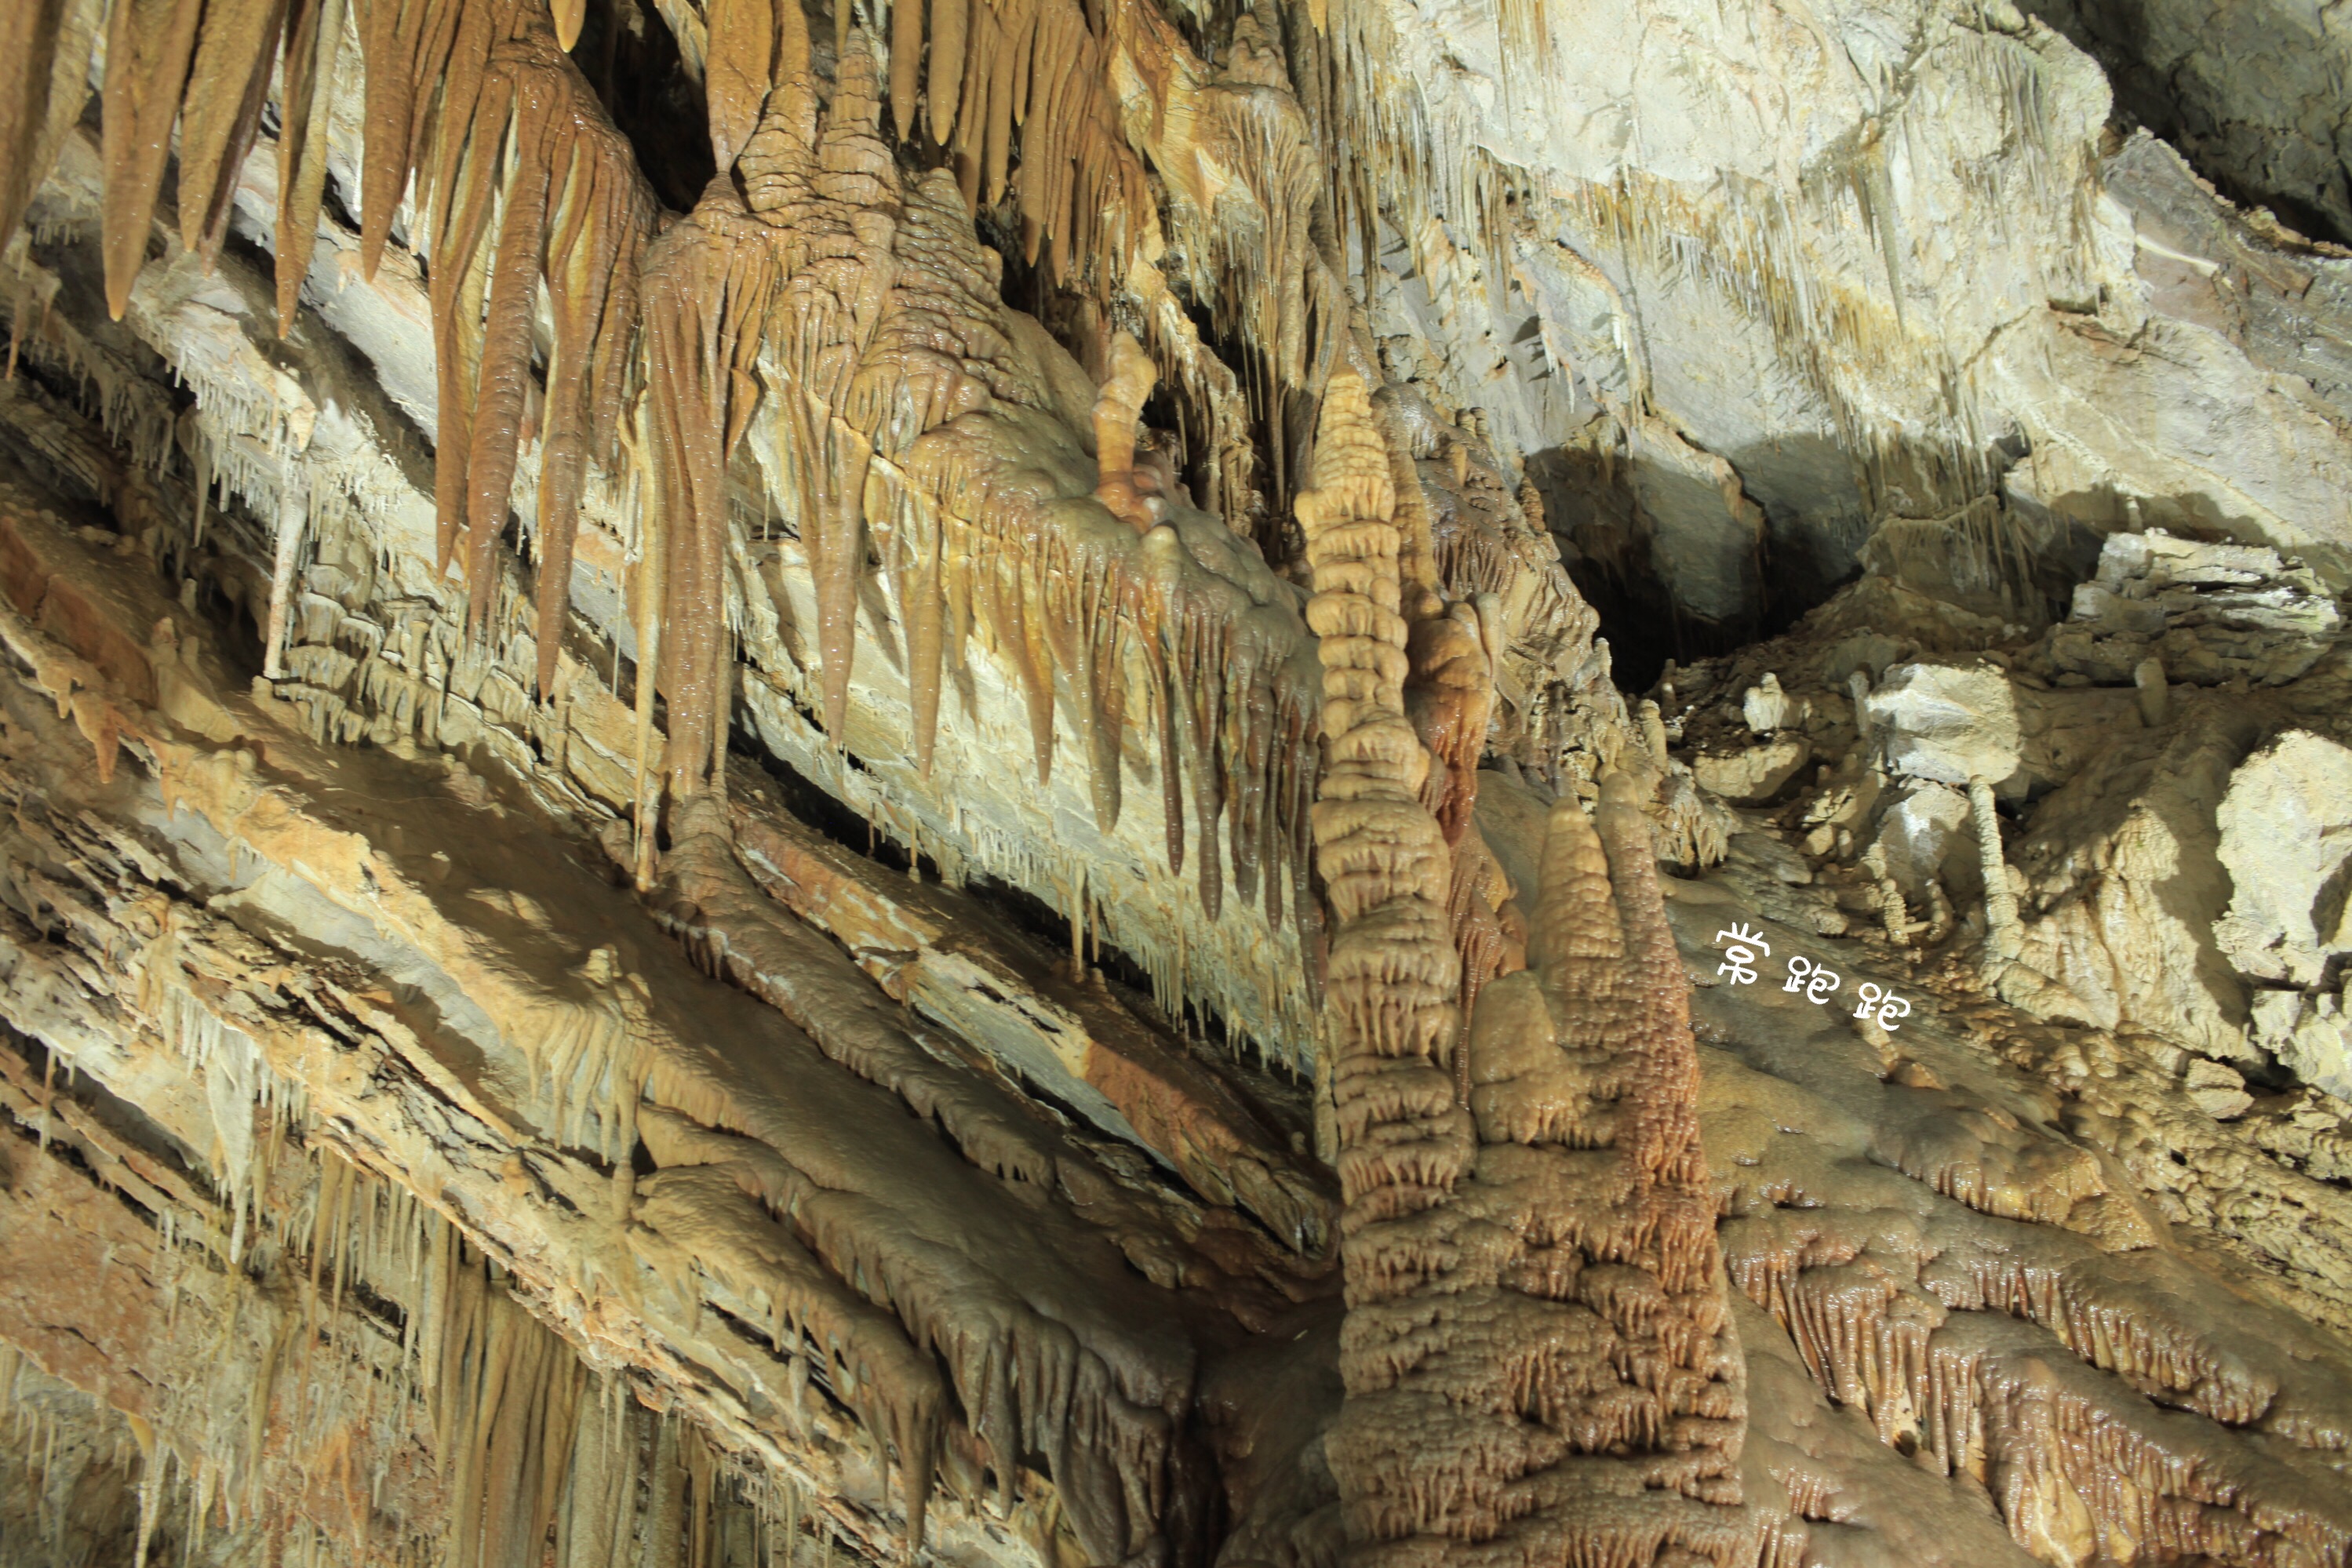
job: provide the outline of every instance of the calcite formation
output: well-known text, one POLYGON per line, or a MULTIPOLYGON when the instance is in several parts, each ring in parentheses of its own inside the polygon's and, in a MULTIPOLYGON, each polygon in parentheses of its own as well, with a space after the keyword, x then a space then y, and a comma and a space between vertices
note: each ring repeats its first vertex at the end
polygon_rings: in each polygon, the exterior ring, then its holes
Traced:
POLYGON ((1938 1563, 2326 1567, 2352 1562, 2351 737, 2352 344, 2330 31, 2244 4, 2195 37, 2176 6, 1885 0, 1864 6, 1286 0, 1243 11, 1135 0, 21 0, 0 25, 0 1562, 599 1568, 929 1562, 978 1568, 1680 1568, 1938 1563))

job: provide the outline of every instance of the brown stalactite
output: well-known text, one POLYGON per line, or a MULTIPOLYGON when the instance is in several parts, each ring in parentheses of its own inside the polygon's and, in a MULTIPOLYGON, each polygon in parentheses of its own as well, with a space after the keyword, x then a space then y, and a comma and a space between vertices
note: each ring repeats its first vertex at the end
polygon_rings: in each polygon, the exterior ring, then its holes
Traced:
POLYGON ((413 150, 412 131, 416 114, 415 64, 433 27, 445 19, 454 22, 446 7, 428 8, 428 0, 353 0, 363 58, 366 126, 361 198, 362 266, 367 277, 373 279, 408 182, 413 150))
POLYGON ((730 517, 726 476, 730 441, 753 396, 749 372, 776 282, 767 231, 740 214, 732 197, 715 189, 696 214, 656 240, 647 256, 643 283, 653 506, 662 513, 665 558, 661 622, 661 689, 668 700, 669 789, 682 798, 700 791, 712 756, 718 664, 724 633, 725 546, 730 517))
MULTIPOLYGON (((53 100, 70 99, 77 115, 86 92, 78 78, 67 82, 58 79, 74 50, 64 47, 63 35, 80 9, 69 0, 28 0, 0 14, 0 245, 13 238, 26 204, 47 174, 49 159, 42 153, 53 115, 53 100)), ((82 75, 87 72, 89 40, 85 35, 80 43, 82 75)))
POLYGON ((171 134, 194 47, 203 0, 119 0, 110 12, 102 99, 105 223, 106 288, 110 314, 119 321, 128 306, 131 287, 146 257, 150 226, 170 152, 171 134))
POLYGON ((924 35, 921 0, 901 0, 891 7, 889 103, 894 134, 900 142, 913 138, 918 125, 918 98, 924 35))
POLYGON ((775 62, 778 14, 772 0, 714 0, 709 14, 709 47, 704 74, 714 162, 722 171, 731 166, 757 125, 771 87, 778 78, 775 62))
POLYGON ((967 63, 969 0, 929 0, 929 26, 928 124, 932 139, 945 146, 956 133, 959 122, 959 100, 967 63))
POLYGON ((488 615, 499 538, 507 519, 526 392, 531 378, 531 338, 543 261, 551 163, 548 122, 552 97, 541 72, 516 70, 511 86, 511 148, 516 173, 501 192, 501 222, 496 239, 470 423, 463 525, 468 550, 464 573, 468 599, 468 634, 478 637, 488 615))
POLYGON ((284 59, 285 101, 279 140, 279 205, 274 230, 278 326, 281 337, 291 330, 314 250, 327 174, 328 138, 325 131, 347 11, 346 0, 294 0, 287 14, 287 37, 284 59))
POLYGON ((257 132, 280 45, 287 0, 206 0, 186 85, 180 132, 178 208, 183 244, 211 260, 223 242, 237 179, 257 132))

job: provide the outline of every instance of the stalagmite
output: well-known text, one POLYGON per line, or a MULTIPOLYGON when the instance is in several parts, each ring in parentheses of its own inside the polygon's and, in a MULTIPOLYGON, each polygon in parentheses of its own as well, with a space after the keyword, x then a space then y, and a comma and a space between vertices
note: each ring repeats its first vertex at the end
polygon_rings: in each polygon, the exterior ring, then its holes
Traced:
POLYGON ((1328 385, 1312 480, 1297 502, 1318 587, 1309 615, 1321 635, 1331 760, 1316 804, 1317 853, 1335 909, 1326 1010, 1347 1204, 1342 1231, 1349 1309, 1340 1360, 1349 1392, 1330 1443, 1351 1539, 1383 1561, 1426 1561, 1455 1550, 1591 1562, 1754 1562, 1753 1524, 1738 1510, 1742 1367, 1727 1314, 1696 1113, 1696 1082, 1680 966, 1658 904, 1648 825, 1623 775, 1604 785, 1601 814, 1608 852, 1572 800, 1552 810, 1528 969, 1485 988, 1469 1034, 1468 1105, 1457 1103, 1452 1072, 1454 963, 1443 897, 1445 839, 1421 790, 1433 761, 1405 719, 1406 630, 1396 612, 1401 540, 1389 471, 1357 377, 1343 371, 1328 385))
POLYGON ((1991 783, 1979 776, 1969 780, 1968 792, 1984 890, 1988 952, 2000 960, 2015 959, 2021 948, 2018 904, 2004 849, 1991 783))
POLYGON ((282 483, 275 525, 270 588, 263 645, 265 678, 275 680, 283 678, 289 608, 299 555, 309 526, 313 499, 305 483, 290 475, 282 483))
POLYGON ((2136 665, 2133 671, 2133 680, 2137 695, 2137 706, 2144 725, 2151 729, 2160 727, 2168 717, 2169 705, 2166 671, 2160 658, 2151 655, 2136 665))
POLYGON ((1096 403, 1093 417, 1097 460, 1100 476, 1096 494, 1106 507, 1141 534, 1156 521, 1149 506, 1149 491, 1139 486, 1136 469, 1136 442, 1141 410, 1156 381, 1157 371, 1134 338, 1122 331, 1111 342, 1109 375, 1096 403))

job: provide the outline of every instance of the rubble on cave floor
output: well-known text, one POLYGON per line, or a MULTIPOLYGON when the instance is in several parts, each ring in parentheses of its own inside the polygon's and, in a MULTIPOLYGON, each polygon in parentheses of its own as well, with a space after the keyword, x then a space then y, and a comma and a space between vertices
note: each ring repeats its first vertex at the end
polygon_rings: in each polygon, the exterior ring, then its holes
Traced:
POLYGON ((1923 998, 1995 1054, 2040 1072, 2065 1061, 2087 1106, 2080 1113, 2176 1223, 2212 1224, 2292 1300, 2339 1323, 2352 1302, 2352 1269, 2332 1227, 2303 1217, 2338 1214, 2352 1121, 2342 992, 2352 935, 2344 925, 2344 866, 2352 848, 2352 659, 2338 600, 2309 568, 2272 549, 2148 534, 2114 534, 2056 620, 2036 632, 1874 574, 1843 591, 1787 633, 1727 657, 1666 670, 1653 694, 1676 763, 1701 776, 1771 747, 1801 748, 1809 765, 1742 810, 1725 866, 1702 884, 1738 889, 1745 908, 1792 929, 1832 969, 1868 963, 1876 980, 1923 998), (2294 1193, 2284 1209, 2231 1197, 2249 1181, 2267 1194, 2294 1193))

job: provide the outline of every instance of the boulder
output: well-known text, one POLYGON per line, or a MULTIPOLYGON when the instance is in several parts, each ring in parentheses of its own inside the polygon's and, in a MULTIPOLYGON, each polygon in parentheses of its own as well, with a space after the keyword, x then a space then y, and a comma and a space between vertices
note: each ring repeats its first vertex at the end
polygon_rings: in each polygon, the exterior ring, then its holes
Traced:
POLYGON ((1913 785, 1880 819, 1875 842, 1884 856, 1888 876, 1912 899, 1925 898, 1929 883, 1940 881, 1948 891, 1962 897, 1982 886, 1969 800, 1959 789, 1944 784, 1924 783, 1913 785))
POLYGON ((2234 771, 2258 740, 2259 720, 2245 706, 2206 706, 2167 731, 2121 728, 2112 744, 2036 805, 2029 830, 2010 847, 2011 862, 2023 874, 2020 960, 2080 1001, 2078 1020, 2105 1030, 2128 1023, 2210 1057, 2252 1061, 2257 1054, 2245 1037, 2245 984, 2216 945, 2212 930, 2229 906, 2232 879, 2219 857, 2215 814, 2234 771))
POLYGON ((1883 737, 1887 766, 1895 773, 1949 785, 1963 786, 1979 776, 1998 784, 2017 772, 2022 755, 2022 735, 2013 690, 2006 673, 1994 666, 1913 664, 1895 667, 1864 701, 1872 732, 1883 737))
POLYGON ((1883 632, 1874 629, 1853 632, 1839 638, 1822 654, 1819 672, 1823 683, 1837 690, 1845 690, 1850 676, 1856 671, 1864 671, 1874 681, 1901 656, 1901 644, 1883 632))
POLYGON ((2231 1120, 2252 1107, 2253 1098, 2245 1089, 2242 1075, 2221 1063, 2201 1058, 2190 1061, 2185 1077, 2185 1089, 2190 1101, 2218 1120, 2231 1120))
POLYGON ((1773 800, 1797 777, 1811 758, 1810 746, 1802 735, 1785 732, 1765 742, 1726 755, 1695 757, 1691 762, 1692 772, 1701 787, 1727 800, 1740 804, 1760 804, 1773 800))
POLYGON ((1777 674, 1768 671, 1759 685, 1747 690, 1743 698, 1743 718, 1751 733, 1763 737, 1788 727, 1793 705, 1783 689, 1777 674))
POLYGON ((2053 632, 2049 654, 2055 668, 2109 685, 2129 684, 2141 664, 2153 657, 2169 681, 2212 685, 2241 677, 2255 684, 2278 684, 2305 674, 2331 644, 2343 622, 2336 602, 2312 571, 2263 547, 2202 543, 2154 532, 2112 535, 2103 546, 2096 575, 2075 589, 2070 619, 2053 632))
POLYGON ((2352 920, 2347 920, 2347 897, 2352 879, 2352 749, 2306 731, 2292 730, 2279 736, 2236 768, 2217 813, 2220 859, 2232 880, 2232 894, 2227 912, 2213 927, 2217 942, 2238 971, 2251 977, 2306 987, 2318 985, 2331 958, 2352 950, 2352 920))

